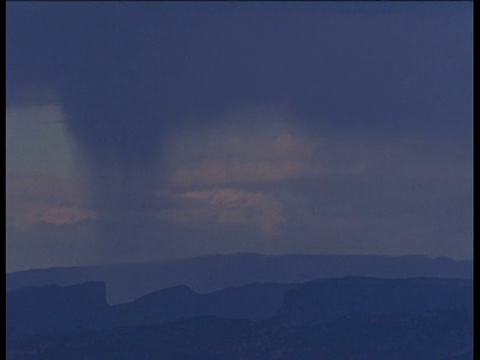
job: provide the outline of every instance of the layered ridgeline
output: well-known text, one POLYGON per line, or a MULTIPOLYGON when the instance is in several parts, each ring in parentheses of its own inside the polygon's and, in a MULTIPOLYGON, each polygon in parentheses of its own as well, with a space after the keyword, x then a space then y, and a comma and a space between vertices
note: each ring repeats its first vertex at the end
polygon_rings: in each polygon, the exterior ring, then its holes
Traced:
POLYGON ((104 283, 89 283, 66 287, 50 286, 16 290, 7 293, 7 359, 148 359, 152 358, 173 359, 421 359, 473 359, 473 285, 472 280, 419 278, 403 279, 385 279, 358 277, 347 277, 335 279, 322 279, 300 284, 254 284, 226 289, 207 294, 198 294, 184 286, 161 290, 125 304, 111 306, 107 304, 104 283))
POLYGON ((430 277, 447 278, 462 278, 471 279, 473 275, 473 261, 457 261, 444 257, 432 259, 422 256, 402 256, 398 257, 353 255, 349 256, 321 255, 291 255, 271 256, 256 254, 234 254, 232 255, 214 255, 188 259, 138 264, 131 264, 89 267, 56 268, 8 273, 6 278, 8 291, 20 288, 53 284, 70 285, 84 282, 97 281, 105 282, 107 286, 107 299, 109 304, 116 304, 131 301, 141 296, 160 289, 181 285, 186 285, 196 292, 203 293, 210 292, 233 286, 239 286, 259 282, 292 283, 308 281, 323 278, 333 278, 349 276, 360 276, 390 278, 430 277))

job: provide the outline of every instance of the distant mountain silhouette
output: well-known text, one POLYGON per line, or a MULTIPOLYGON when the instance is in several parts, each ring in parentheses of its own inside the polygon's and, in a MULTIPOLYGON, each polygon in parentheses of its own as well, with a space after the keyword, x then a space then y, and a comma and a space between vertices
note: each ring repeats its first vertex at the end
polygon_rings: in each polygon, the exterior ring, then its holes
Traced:
POLYGON ((247 319, 258 320, 274 316, 282 304, 284 293, 297 285, 273 284, 253 284, 235 288, 229 288, 206 294, 197 294, 184 285, 161 290, 144 296, 130 303, 108 306, 105 299, 105 283, 91 283, 62 287, 55 285, 14 290, 7 293, 7 327, 10 339, 42 334, 60 333, 139 325, 157 324, 178 319, 206 315, 237 319, 247 319))
POLYGON ((388 279, 357 277, 348 277, 336 279, 323 279, 300 284, 256 284, 229 288, 207 294, 198 294, 184 285, 156 291, 129 303, 110 306, 105 301, 105 284, 94 282, 65 287, 49 286, 15 290, 7 293, 7 335, 11 342, 36 335, 59 334, 136 326, 154 325, 176 320, 201 316, 213 316, 229 319, 243 319, 251 321, 263 321, 269 319, 290 326, 325 323, 346 316, 386 315, 398 313, 416 315, 430 311, 457 310, 473 312, 473 284, 471 280, 430 278, 388 279))
POLYGON ((427 311, 450 309, 463 309, 473 311, 473 285, 471 280, 419 278, 401 279, 384 279, 360 277, 347 277, 338 279, 323 279, 302 284, 286 292, 282 306, 277 315, 281 319, 289 324, 318 323, 335 319, 339 317, 351 314, 373 314, 410 313, 417 314, 427 311))
POLYGON ((239 287, 232 287, 206 294, 197 294, 185 286, 180 286, 161 290, 144 296, 130 303, 112 306, 107 322, 108 326, 124 326, 154 324, 184 318, 208 315, 233 319, 245 319, 258 320, 273 317, 282 306, 284 293, 298 285, 266 283, 262 284, 258 283, 239 287))
POLYGON ((232 255, 213 255, 188 259, 138 264, 131 264, 91 267, 60 268, 25 271, 7 274, 7 290, 52 284, 67 285, 90 281, 104 281, 107 285, 107 299, 110 304, 129 302, 141 296, 160 289, 182 285, 186 285, 196 292, 205 293, 229 287, 245 285, 257 282, 294 283, 324 278, 335 278, 349 276, 363 276, 393 278, 428 277, 472 279, 473 273, 473 261, 455 261, 445 257, 433 259, 422 256, 402 256, 398 257, 353 255, 349 256, 335 255, 289 255, 271 256, 256 254, 234 254, 232 255))
POLYGON ((414 314, 360 315, 341 317, 335 321, 312 325, 288 326, 272 319, 258 322, 207 317, 197 317, 153 326, 131 327, 73 335, 47 336, 20 340, 15 345, 7 347, 7 360, 55 360, 59 359, 80 360, 86 359, 97 360, 157 359, 168 360, 312 360, 316 359, 337 360, 415 360, 466 359, 473 360, 473 337, 471 326, 471 312, 459 310, 445 310, 414 314))
POLYGON ((105 283, 91 282, 65 287, 61 287, 57 285, 53 285, 15 290, 7 293, 6 299, 7 338, 12 339, 37 334, 70 332, 91 330, 109 312, 110 308, 106 301, 105 283))

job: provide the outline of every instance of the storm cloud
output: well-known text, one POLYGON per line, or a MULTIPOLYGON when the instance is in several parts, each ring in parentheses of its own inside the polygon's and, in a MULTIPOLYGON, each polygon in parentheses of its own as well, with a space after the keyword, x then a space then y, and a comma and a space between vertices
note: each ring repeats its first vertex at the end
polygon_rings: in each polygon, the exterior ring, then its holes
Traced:
MULTIPOLYGON (((241 238, 262 239, 258 249, 249 241, 250 249, 273 252, 292 251, 298 244, 303 251, 392 253, 417 252, 466 256, 470 242, 469 218, 471 187, 473 38, 472 5, 467 3, 361 3, 119 3, 7 3, 7 108, 16 109, 54 103, 62 112, 69 139, 79 148, 88 170, 87 192, 92 200, 83 211, 94 219, 98 249, 108 261, 122 261, 156 251, 158 257, 181 253, 189 245, 176 240, 164 222, 206 231, 205 238, 227 238, 230 229, 241 227, 250 229, 241 238), (445 233, 463 245, 434 246, 436 239, 446 237, 431 230, 443 216, 455 220, 445 233), (422 204, 416 199, 427 199, 422 215, 432 211, 431 218, 413 216, 422 204), (402 238, 427 239, 415 247, 402 238), (455 209, 441 215, 434 207, 455 209), (380 239, 392 237, 395 232, 394 246, 380 239), (381 195, 368 197, 370 189, 381 195), (323 242, 313 240, 320 232, 323 242), (455 214, 467 214, 458 220, 455 214)), ((221 247, 227 251, 243 250, 240 239, 235 246, 221 247)), ((216 240, 205 240, 204 251, 211 251, 216 240)))

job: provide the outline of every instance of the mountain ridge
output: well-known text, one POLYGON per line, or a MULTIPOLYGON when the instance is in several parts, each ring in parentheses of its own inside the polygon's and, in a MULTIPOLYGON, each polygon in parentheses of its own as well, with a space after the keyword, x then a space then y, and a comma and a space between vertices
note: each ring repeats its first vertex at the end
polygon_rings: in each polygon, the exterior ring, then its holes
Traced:
POLYGON ((30 270, 6 274, 6 287, 7 291, 24 287, 52 284, 67 285, 90 281, 104 281, 107 285, 107 300, 111 305, 129 302, 141 296, 157 290, 183 284, 200 293, 206 293, 233 286, 239 286, 259 282, 291 283, 308 281, 320 278, 329 278, 356 275, 391 278, 419 277, 466 278, 470 280, 473 276, 473 261, 459 261, 444 257, 432 259, 422 255, 389 256, 377 255, 317 255, 307 254, 267 255, 252 253, 228 254, 227 255, 217 254, 186 259, 132 264, 88 267, 58 268, 30 270))
POLYGON ((68 287, 52 286, 38 288, 15 290, 7 294, 7 359, 12 360, 55 360, 60 358, 77 359, 119 360, 124 359, 207 360, 261 360, 265 359, 302 360, 327 359, 331 360, 404 359, 420 360, 473 359, 473 281, 462 279, 386 279, 350 276, 338 279, 321 279, 301 284, 290 284, 291 288, 284 288, 282 307, 260 319, 230 316, 221 313, 219 303, 234 313, 232 302, 249 303, 255 307, 270 302, 258 290, 282 284, 253 284, 237 288, 224 289, 210 294, 197 294, 186 286, 178 286, 158 291, 127 304, 108 306, 105 301, 104 284, 90 283, 68 287), (181 298, 193 296, 200 305, 204 299, 208 304, 216 296, 221 301, 209 308, 218 312, 201 312, 201 306, 193 307, 193 311, 185 313, 185 303, 181 298), (71 294, 77 294, 76 304, 82 307, 94 305, 91 314, 82 310, 79 316, 72 317, 71 294), (354 309, 336 300, 343 298, 356 300, 354 309), (17 315, 12 314, 11 294, 16 295, 17 315), (460 287, 467 288, 451 301, 448 296, 460 287), (50 292, 56 303, 44 295, 43 300, 33 295, 50 292), (392 287, 396 292, 399 303, 390 302, 392 287), (168 318, 157 317, 156 312, 172 315, 177 310, 176 316, 168 318), (290 321, 299 315, 314 321, 290 321), (250 296, 252 291, 260 294, 254 302, 250 296), (429 291, 432 286, 440 287, 441 293, 429 291), (222 292, 233 293, 231 297, 218 297, 222 292), (63 303, 70 304, 66 309, 54 305, 63 303), (89 296, 89 289, 93 291, 98 301, 89 296), (67 294, 67 302, 62 300, 61 291, 67 294), (125 317, 125 308, 128 304, 132 307, 125 317), (30 308, 20 309, 23 302, 30 308), (19 302, 18 295, 23 296, 24 301, 19 302), (246 290, 246 296, 238 296, 246 290), (85 317, 91 321, 85 325, 85 317), (404 306, 413 303, 414 307, 404 306))

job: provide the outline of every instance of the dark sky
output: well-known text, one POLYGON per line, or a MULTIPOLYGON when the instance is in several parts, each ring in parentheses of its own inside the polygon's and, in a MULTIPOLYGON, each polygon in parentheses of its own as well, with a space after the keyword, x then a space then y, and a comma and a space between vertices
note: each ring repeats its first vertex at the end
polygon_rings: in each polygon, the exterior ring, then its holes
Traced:
POLYGON ((339 2, 247 2, 150 3, 142 2, 12 3, 7 3, 7 156, 9 236, 7 242, 11 268, 130 261, 190 256, 208 253, 246 251, 267 252, 417 254, 471 258, 472 242, 473 5, 467 2, 339 2))

